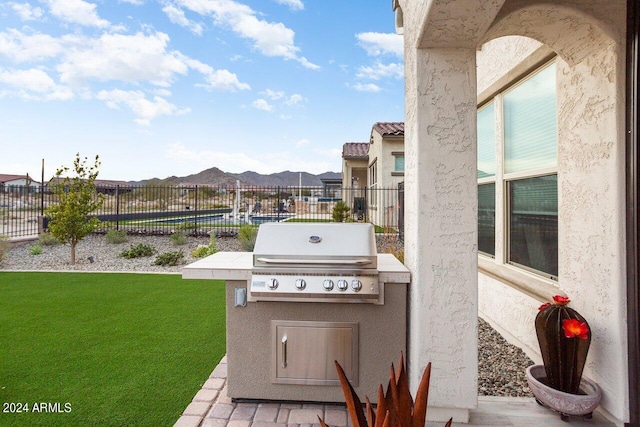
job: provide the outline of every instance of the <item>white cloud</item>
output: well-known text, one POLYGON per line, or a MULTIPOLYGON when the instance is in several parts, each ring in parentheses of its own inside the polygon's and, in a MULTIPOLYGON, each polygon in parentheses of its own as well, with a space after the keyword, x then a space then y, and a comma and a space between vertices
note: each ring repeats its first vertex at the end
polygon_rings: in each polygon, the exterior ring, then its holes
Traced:
POLYGON ((260 98, 256 100, 251 103, 251 106, 256 109, 268 112, 272 112, 273 110, 273 106, 268 103, 265 99, 260 98))
POLYGON ((143 0, 119 0, 119 1, 131 4, 136 6, 140 6, 144 4, 146 2, 143 0))
POLYGON ((309 160, 308 156, 294 157, 288 152, 256 153, 254 157, 238 152, 233 153, 209 150, 203 150, 195 151, 188 148, 181 142, 177 142, 166 147, 164 156, 174 162, 188 163, 191 170, 201 170, 215 166, 226 172, 239 173, 251 170, 263 174, 277 173, 282 171, 295 169, 317 174, 329 171, 335 165, 336 153, 338 159, 341 154, 341 150, 333 150, 326 152, 317 152, 318 156, 329 157, 329 160, 323 160, 317 157, 309 160))
POLYGON ((304 57, 298 55, 299 49, 294 42, 295 32, 281 23, 271 23, 257 18, 255 11, 248 6, 231 0, 208 1, 198 0, 176 0, 181 6, 202 15, 212 16, 216 25, 229 27, 242 38, 250 40, 253 44, 254 49, 258 50, 263 55, 271 57, 281 57, 285 59, 298 61, 303 67, 316 70, 321 67, 310 62, 304 57))
POLYGON ((295 143, 295 146, 299 148, 302 147, 306 146, 310 144, 310 142, 308 139, 304 138, 299 140, 295 143))
POLYGON ((195 22, 188 19, 185 15, 184 11, 172 4, 167 4, 169 5, 164 6, 162 10, 168 17, 170 21, 178 25, 188 28, 192 32, 198 35, 202 35, 203 28, 201 24, 195 22))
POLYGON ((84 26, 91 26, 99 28, 107 28, 112 25, 106 20, 99 17, 96 10, 97 6, 94 4, 86 2, 82 0, 44 0, 49 6, 52 14, 58 18, 66 22, 83 25, 84 26))
POLYGON ((43 17, 44 11, 39 7, 34 7, 28 3, 13 3, 9 3, 9 4, 14 12, 18 15, 20 19, 24 21, 39 20, 43 17))
POLYGON ((291 106, 296 105, 304 101, 306 99, 299 94, 292 94, 284 103, 287 105, 291 106))
POLYGON ((63 41, 45 34, 27 34, 15 29, 8 29, 0 34, 0 54, 5 56, 12 61, 20 63, 23 62, 40 61, 53 58, 59 55, 63 52, 63 41))
POLYGON ((138 33, 134 35, 104 34, 99 38, 88 40, 84 48, 78 48, 68 53, 63 62, 57 66, 62 82, 76 84, 82 84, 89 80, 107 81, 116 80, 129 82, 148 81, 157 86, 169 86, 174 79, 176 74, 187 74, 188 67, 178 53, 167 52, 166 48, 170 37, 162 32, 149 35, 138 33))
POLYGON ((281 91, 275 91, 270 89, 266 89, 265 91, 259 93, 265 95, 271 99, 272 100, 277 100, 281 99, 285 97, 285 92, 281 91))
POLYGON ((382 91, 380 87, 374 84, 369 84, 357 83, 352 86, 355 90, 363 92, 377 92, 382 91))
POLYGON ((73 93, 69 88, 59 85, 45 72, 39 69, 17 70, 6 70, 0 69, 0 82, 12 88, 11 90, 5 90, 0 93, 4 95, 11 95, 19 97, 26 100, 40 100, 44 101, 57 100, 67 100, 74 97, 73 93))
POLYGON ((288 6, 290 9, 295 10, 302 10, 304 9, 304 5, 301 0, 276 0, 277 3, 280 4, 288 6))
POLYGON ((123 105, 129 108, 137 118, 133 121, 141 125, 149 125, 150 121, 160 116, 179 115, 190 113, 190 109, 181 109, 159 96, 154 96, 153 100, 149 100, 142 91, 125 91, 116 89, 109 91, 104 90, 99 92, 95 98, 105 102, 108 107, 114 109, 118 109, 123 105))
POLYGON ((404 52, 403 43, 403 37, 404 36, 392 33, 385 33, 367 32, 356 34, 358 44, 365 49, 368 54, 372 56, 378 56, 386 54, 391 54, 403 59, 404 52))
POLYGON ((356 75, 359 78, 378 80, 385 78, 389 78, 404 79, 404 65, 397 63, 386 64, 378 63, 371 67, 365 66, 359 67, 358 71, 356 75))

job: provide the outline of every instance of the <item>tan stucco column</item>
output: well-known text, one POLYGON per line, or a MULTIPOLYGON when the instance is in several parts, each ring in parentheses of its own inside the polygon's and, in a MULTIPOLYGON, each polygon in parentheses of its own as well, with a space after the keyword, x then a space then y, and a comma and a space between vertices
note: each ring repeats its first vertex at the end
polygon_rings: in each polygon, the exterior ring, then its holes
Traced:
POLYGON ((477 407, 477 200, 476 155, 476 51, 468 48, 431 48, 415 50, 412 55, 406 55, 405 190, 405 262, 412 274, 409 301, 409 337, 408 362, 411 386, 414 393, 426 364, 432 362, 432 372, 428 416, 429 420, 443 420, 453 416, 455 421, 468 422, 469 409, 477 407))

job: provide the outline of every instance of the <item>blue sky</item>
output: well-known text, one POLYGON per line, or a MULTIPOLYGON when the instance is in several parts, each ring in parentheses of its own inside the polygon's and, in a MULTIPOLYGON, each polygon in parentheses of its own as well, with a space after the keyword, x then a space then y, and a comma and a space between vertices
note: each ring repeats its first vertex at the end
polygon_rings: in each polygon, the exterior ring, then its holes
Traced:
POLYGON ((395 34, 391 2, 384 0, 100 0, 20 0, 0 2, 0 173, 32 175, 39 180, 43 158, 47 179, 62 165, 70 166, 76 153, 91 158, 97 154, 102 160, 99 178, 129 180, 189 175, 214 166, 228 172, 254 171, 265 174, 288 170, 315 173, 341 170, 341 149, 344 142, 367 141, 375 121, 404 121, 404 90, 401 36, 395 34))

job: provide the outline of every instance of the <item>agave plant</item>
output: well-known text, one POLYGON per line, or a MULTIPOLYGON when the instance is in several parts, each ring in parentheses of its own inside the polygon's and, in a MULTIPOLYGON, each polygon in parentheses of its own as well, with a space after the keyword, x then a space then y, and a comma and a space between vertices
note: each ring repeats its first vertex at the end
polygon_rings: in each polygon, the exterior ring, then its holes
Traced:
MULTIPOLYGON (((349 413, 354 427, 424 427, 426 420, 428 393, 431 370, 431 363, 427 364, 418 388, 415 403, 411 395, 404 365, 403 357, 401 356, 397 374, 392 363, 391 367, 390 378, 386 393, 385 395, 381 384, 378 389, 378 403, 375 411, 368 397, 364 397, 366 402, 364 410, 361 402, 339 363, 335 362, 349 413)), ((322 427, 329 427, 323 420, 319 418, 322 427)), ((451 427, 452 418, 444 426, 451 427)))

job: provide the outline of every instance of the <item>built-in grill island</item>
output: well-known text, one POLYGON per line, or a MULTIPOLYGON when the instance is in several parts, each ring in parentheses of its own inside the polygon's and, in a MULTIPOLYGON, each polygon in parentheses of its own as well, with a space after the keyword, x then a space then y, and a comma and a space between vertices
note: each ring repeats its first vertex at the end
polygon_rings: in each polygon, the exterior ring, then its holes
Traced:
POLYGON ((360 223, 268 223, 260 226, 253 253, 245 252, 220 252, 183 268, 183 279, 218 279, 226 281, 227 339, 227 394, 234 399, 327 402, 345 402, 333 362, 339 361, 357 392, 376 401, 378 384, 387 384, 390 363, 397 361, 401 352, 406 352, 406 298, 410 272, 391 254, 377 254, 373 225, 360 223))

